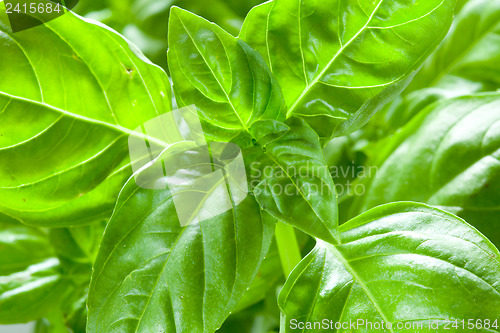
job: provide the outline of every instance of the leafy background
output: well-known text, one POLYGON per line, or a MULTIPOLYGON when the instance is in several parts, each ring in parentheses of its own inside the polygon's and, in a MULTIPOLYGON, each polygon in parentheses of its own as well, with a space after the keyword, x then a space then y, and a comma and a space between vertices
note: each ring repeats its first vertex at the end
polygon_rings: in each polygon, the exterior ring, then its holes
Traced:
POLYGON ((82 0, 74 10, 78 14, 101 21, 122 34, 133 42, 154 62, 167 70, 167 60, 165 55, 168 45, 167 41, 169 12, 171 7, 175 5, 195 13, 217 24, 230 33, 237 35, 249 10, 263 1, 259 0, 213 0, 209 1, 197 0, 107 0, 100 1, 96 0, 82 0))
MULTIPOLYGON (((463 257, 474 254, 492 267, 498 263, 487 260, 496 255, 482 237, 473 233, 463 242, 452 238, 462 231, 448 215, 439 216, 451 223, 447 230, 435 238, 428 236, 434 232, 415 222, 415 226, 398 224, 393 215, 395 208, 407 211, 409 222, 420 213, 430 215, 429 220, 438 219, 436 213, 420 206, 388 206, 375 212, 376 219, 369 215, 346 222, 375 205, 402 200, 420 201, 441 207, 463 217, 481 231, 498 246, 500 241, 500 230, 489 221, 498 220, 500 181, 498 165, 498 94, 493 93, 500 88, 498 62, 500 58, 500 7, 496 1, 459 1, 453 26, 445 40, 427 61, 408 88, 361 129, 352 134, 335 139, 326 145, 325 155, 329 166, 377 166, 380 171, 373 179, 351 175, 334 177, 335 184, 363 184, 368 190, 365 196, 344 195, 339 198, 340 206, 342 239, 357 241, 358 246, 369 255, 369 247, 383 243, 385 249, 396 255, 419 250, 435 260, 436 265, 445 270, 463 263, 453 257, 454 246, 463 247, 463 257), (394 223, 393 233, 376 240, 366 237, 367 230, 375 233, 384 231, 378 219, 394 223), (438 241, 443 243, 442 254, 451 258, 443 263, 424 245, 438 241), (478 118, 477 131, 465 137, 468 116, 478 118), (479 181, 463 190, 459 176, 479 181), (423 160, 414 160, 407 156, 415 151, 422 152, 423 160), (399 180, 388 189, 384 185, 398 173, 399 180), (414 178, 416 174, 431 175, 426 183, 414 178), (469 95, 475 93, 487 93, 478 97, 466 97, 451 101, 447 99, 469 95), (429 164, 429 152, 438 152, 434 164, 429 164), (405 172, 400 172, 400 160, 405 160, 405 172), (453 188, 445 187, 451 181, 453 188), (420 136, 429 140, 417 140, 420 136)), ((48 251, 37 253, 36 258, 25 253, 15 255, 31 260, 15 270, 23 270, 29 265, 38 264, 29 277, 38 285, 37 293, 48 298, 62 298, 65 313, 75 330, 84 332, 85 304, 85 291, 105 222, 76 228, 42 229, 18 225, 6 216, 0 215, 0 223, 7 228, 27 247, 46 247, 48 251), (71 290, 70 295, 63 295, 59 290, 71 290)), ((278 331, 280 310, 276 297, 283 287, 288 296, 279 298, 281 308, 294 318, 302 315, 304 298, 294 301, 295 295, 314 294, 310 292, 311 281, 320 276, 320 267, 340 267, 344 258, 354 256, 349 248, 336 249, 320 241, 315 247, 315 240, 298 230, 297 235, 302 257, 307 257, 301 264, 301 275, 296 270, 291 278, 302 283, 285 283, 276 243, 272 242, 270 252, 265 258, 254 282, 219 331, 257 333, 278 331)), ((234 36, 238 35, 246 14, 259 1, 221 0, 208 1, 109 0, 105 1, 81 1, 74 12, 105 23, 135 43, 150 59, 168 72, 166 52, 168 45, 168 18, 171 6, 176 5, 200 15, 216 23, 234 36)), ((314 281, 323 297, 304 300, 317 318, 332 317, 331 313, 322 314, 332 299, 339 296, 323 281, 314 281), (316 309, 314 304, 327 304, 316 309)), ((342 272, 343 281, 363 299, 361 278, 371 280, 370 262, 364 262, 358 266, 362 274, 353 270, 342 272)), ((242 37, 260 52, 258 36, 248 33, 252 27, 247 27, 242 37)), ((22 309, 12 307, 8 320, 25 320, 22 309)), ((465 311, 443 301, 448 295, 441 295, 442 311, 465 311)), ((41 319, 37 324, 37 332, 45 332, 51 324, 41 319)), ((263 226, 256 243, 269 241, 268 233, 263 226)), ((330 237, 329 232, 308 229, 304 230, 319 237, 330 237)), ((494 310, 495 304, 477 309, 479 316, 494 310)), ((168 213, 171 206, 166 198, 160 209, 168 213)), ((483 266, 469 267, 474 274, 481 275, 483 266)), ((233 41, 229 36, 218 33, 228 46, 233 41)), ((405 261, 398 261, 399 274, 404 274, 405 261)), ((274 152, 286 149, 277 142, 272 145, 274 152)), ((110 163, 108 169, 118 171, 124 166, 110 163)), ((276 216, 283 213, 263 200, 276 216)), ((116 269, 98 264, 98 268, 111 273, 116 269)), ((415 284, 431 283, 433 277, 429 275, 425 281, 416 280, 415 284)), ((459 289, 455 296, 459 300, 467 291, 459 289)), ((495 281, 499 276, 485 276, 485 281, 495 281)), ((109 143, 122 137, 111 133, 109 143)), ((143 214, 147 220, 151 217, 146 205, 143 214)), ((161 252, 144 254, 153 257, 166 254, 161 252)), ((227 230, 221 230, 223 237, 232 238, 227 230)), ((201 241, 193 237, 190 241, 196 246, 201 241)), ((371 292, 383 294, 384 286, 371 292)), ((141 274, 148 274, 156 269, 152 264, 151 271, 143 270, 141 274)), ((144 100, 143 94, 136 92, 137 100, 144 100)), ((164 87, 167 83, 160 80, 154 83, 164 87)), ((325 270, 325 279, 335 280, 325 270)), ((310 146, 318 148, 318 143, 306 142, 310 146)), ((251 265, 240 269, 246 272, 252 269, 251 265)), ((123 151, 115 151, 116 155, 123 156, 123 151)), ((423 292, 420 296, 424 299, 429 296, 423 292)), ((368 309, 376 315, 378 309, 368 309)), ((176 19, 182 20, 182 11, 176 19)), ((194 236, 198 231, 190 228, 194 236)), ((158 226, 158 232, 166 232, 158 226)), ((464 284, 473 283, 465 279, 464 284)), ((464 307, 476 306, 468 303, 464 307)))

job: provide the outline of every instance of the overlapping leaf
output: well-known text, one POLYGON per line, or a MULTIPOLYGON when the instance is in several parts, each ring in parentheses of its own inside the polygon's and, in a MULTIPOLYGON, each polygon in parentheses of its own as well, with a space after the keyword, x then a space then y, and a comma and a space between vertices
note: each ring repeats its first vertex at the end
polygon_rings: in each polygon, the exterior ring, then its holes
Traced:
POLYGON ((242 29, 241 36, 250 45, 261 52, 282 87, 288 107, 287 115, 303 115, 324 140, 334 135, 348 134, 364 125, 376 111, 398 94, 409 82, 418 68, 444 37, 451 24, 454 6, 454 0, 437 0, 416 2, 398 1, 343 1, 339 0, 321 1, 275 0, 255 8, 250 14, 242 29))
POLYGON ((169 62, 177 100, 180 105, 195 105, 202 118, 205 132, 209 138, 231 140, 239 143, 242 148, 254 147, 244 152, 248 168, 259 170, 255 185, 256 197, 260 204, 274 216, 315 236, 332 242, 335 238, 337 222, 336 197, 332 180, 327 170, 317 135, 303 120, 291 119, 286 123, 281 122, 284 118, 284 101, 279 87, 261 56, 242 41, 235 38, 216 26, 199 17, 173 7, 170 22, 169 62), (265 176, 265 168, 272 170, 265 176))
MULTIPOLYGON (((500 253, 488 240, 469 225, 455 216, 427 206, 413 203, 396 203, 378 207, 340 226, 342 245, 335 246, 319 241, 315 248, 294 270, 280 293, 279 303, 284 315, 282 319, 282 332, 292 332, 296 322, 322 322, 326 318, 328 322, 350 323, 361 319, 372 324, 384 322, 394 324, 384 332, 405 332, 397 323, 422 324, 422 329, 412 325, 410 330, 414 332, 447 332, 444 320, 474 320, 489 321, 491 326, 477 331, 499 332, 491 325, 497 317, 500 306, 500 253), (437 328, 428 326, 428 320, 441 320, 437 328)), ((360 325, 355 332, 374 332, 374 327, 360 325)), ((305 328, 301 332, 320 332, 317 328, 305 328)), ((331 328, 329 332, 346 332, 344 323, 344 329, 331 328)))
POLYGON ((356 212, 363 211, 383 203, 406 200, 418 201, 438 206, 457 214, 478 228, 496 244, 500 241, 498 230, 500 214, 500 95, 496 93, 454 99, 431 106, 412 121, 397 135, 379 143, 378 158, 370 162, 378 167, 378 172, 369 185, 366 196, 358 200, 356 212))
MULTIPOLYGON (((310 127, 303 119, 293 118, 286 122, 290 129, 277 138, 264 145, 265 152, 254 159, 251 168, 258 171, 259 177, 263 180, 254 187, 254 192, 261 207, 280 220, 290 224, 314 236, 330 242, 336 242, 338 237, 337 226, 338 221, 337 198, 334 185, 326 164, 317 134, 310 127)), ((260 137, 256 137, 258 143, 260 137)))
POLYGON ((253 123, 262 119, 284 119, 284 104, 280 89, 269 71, 260 55, 243 42, 236 39, 216 25, 177 7, 172 7, 169 25, 169 43, 168 60, 174 86, 175 95, 179 106, 195 105, 203 120, 205 133, 215 140, 230 140, 243 131, 247 131, 253 123))
POLYGON ((458 76, 448 75, 441 79, 435 86, 414 91, 400 97, 390 104, 382 111, 376 114, 372 119, 372 121, 368 126, 378 127, 378 137, 381 138, 389 136, 398 130, 429 105, 438 101, 475 94, 484 90, 495 90, 493 85, 472 81, 458 76))
POLYGON ((379 128, 381 137, 388 136, 404 125, 427 106, 437 101, 481 92, 494 91, 500 88, 499 74, 497 65, 500 60, 500 7, 497 2, 477 0, 462 0, 457 3, 456 12, 458 13, 447 36, 439 47, 427 60, 422 68, 402 95, 375 116, 370 125, 374 124, 379 128))

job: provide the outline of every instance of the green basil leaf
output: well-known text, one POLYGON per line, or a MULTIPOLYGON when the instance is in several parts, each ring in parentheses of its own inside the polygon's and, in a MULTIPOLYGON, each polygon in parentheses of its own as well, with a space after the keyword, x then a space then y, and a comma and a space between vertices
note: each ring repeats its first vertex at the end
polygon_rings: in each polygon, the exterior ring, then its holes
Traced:
POLYGON ((271 294, 273 293, 278 284, 283 284, 285 280, 280 259, 278 250, 275 242, 273 242, 268 252, 259 269, 258 273, 234 310, 235 313, 244 310, 253 305, 263 300, 271 294))
POLYGON ((178 106, 194 105, 202 118, 205 134, 214 141, 221 140, 229 141, 242 132, 248 132, 249 127, 255 122, 262 119, 280 120, 284 115, 284 103, 280 89, 268 69, 261 56, 242 41, 235 38, 214 24, 210 23, 202 18, 174 6, 171 11, 169 23, 169 41, 168 60, 178 106))
POLYGON ((245 41, 261 54, 268 65, 271 65, 270 54, 270 50, 266 41, 267 37, 267 31, 269 16, 269 14, 275 3, 276 2, 271 0, 256 6, 249 11, 245 19, 239 34, 238 38, 245 41))
MULTIPOLYGON (((253 196, 249 195, 228 211, 194 224, 181 227, 174 203, 175 194, 169 190, 147 190, 139 188, 132 178, 125 186, 120 195, 113 216, 107 226, 94 267, 88 302, 88 332, 172 331, 179 332, 213 332, 218 329, 237 304, 253 280, 270 245, 274 228, 274 220, 264 211, 260 209, 253 196)), ((232 202, 236 202, 234 195, 231 191, 232 202)), ((208 197, 218 193, 206 193, 208 197)), ((196 206, 192 212, 199 211, 196 206)))
POLYGON ((74 333, 86 333, 87 309, 87 300, 88 288, 83 291, 83 296, 82 296, 70 305, 68 313, 66 317, 66 325, 70 327, 74 333))
MULTIPOLYGON (((447 332, 444 326, 445 320, 466 320, 472 318, 492 322, 497 319, 500 306, 500 253, 483 235, 462 220, 453 215, 424 205, 412 203, 395 203, 378 207, 361 215, 341 226, 341 245, 335 246, 319 241, 316 247, 293 271, 280 293, 279 303, 284 315, 282 322, 283 332, 293 332, 294 319, 299 322, 320 322, 324 319, 335 322, 356 322, 359 318, 371 324, 391 321, 394 325, 392 329, 380 330, 387 332, 404 332, 396 323, 403 323, 428 325, 428 320, 441 320, 440 326, 408 329, 413 332, 447 332)), ((373 327, 363 326, 353 330, 357 332, 374 332, 373 327)), ((301 332, 320 332, 316 329, 305 329, 301 332)), ((330 332, 342 332, 346 330, 334 328, 330 332)), ((492 332, 499 330, 490 328, 492 332)))
MULTIPOLYGON (((285 277, 283 271, 283 267, 277 245, 274 240, 269 250, 258 271, 257 275, 237 306, 234 311, 236 313, 249 307, 263 300, 271 298, 274 303, 276 303, 275 290, 281 287, 285 281, 285 277)), ((301 253, 307 254, 312 249, 315 240, 306 234, 295 230, 298 244, 301 253)))
POLYGON ((338 0, 318 1, 276 0, 255 8, 242 28, 241 36, 253 47, 261 52, 281 86, 288 107, 287 116, 296 115, 305 117, 322 139, 328 139, 333 135, 347 134, 363 126, 377 110, 390 101, 409 83, 418 68, 445 36, 451 24, 455 2, 451 0, 434 0, 417 2, 395 1, 344 1, 338 0))
POLYGON ((471 0, 457 0, 455 7, 455 14, 459 13, 462 9, 464 5, 470 1, 471 0))
MULTIPOLYGON (((105 224, 101 222, 85 226, 69 228, 53 228, 49 230, 49 238, 51 245, 61 264, 63 274, 70 279, 74 286, 78 288, 80 292, 89 285, 92 272, 92 266, 94 262, 102 236, 104 230, 105 224)), ((79 300, 82 296, 78 295, 71 295, 69 302, 72 303, 79 300), (76 300, 71 299, 73 296, 77 296, 76 300)))
POLYGON ((376 124, 381 137, 388 137, 402 127, 429 105, 438 101, 475 94, 484 91, 489 91, 496 90, 493 85, 483 82, 475 82, 458 76, 448 75, 440 80, 435 86, 414 91, 400 97, 390 104, 380 112, 375 115, 369 125, 376 124))
POLYGON ((146 121, 171 109, 170 85, 166 74, 158 67, 149 62, 137 49, 114 31, 98 23, 81 18, 71 12, 28 31, 12 33, 2 4, 0 12, 0 70, 2 77, 0 84, 0 179, 0 210, 27 224, 42 226, 71 226, 109 217, 119 191, 131 173, 128 160, 127 137, 131 131, 146 121))
POLYGON ((500 93, 488 94, 454 99, 431 106, 415 118, 397 135, 382 142, 374 149, 379 152, 378 160, 372 162, 379 169, 370 184, 364 197, 358 199, 356 213, 384 203, 409 200, 422 202, 439 207, 461 216, 480 230, 496 244, 500 244, 500 234, 497 229, 500 218, 500 205, 498 197, 500 190, 500 93))
POLYGON ((20 323, 38 319, 53 307, 57 305, 68 285, 62 276, 59 262, 55 256, 45 233, 38 229, 23 225, 5 216, 0 213, 0 324, 7 324, 20 323))
POLYGON ((45 260, 30 266, 22 271, 14 273, 8 276, 0 276, 0 323, 7 324, 20 323, 35 320, 41 317, 51 308, 57 305, 68 286, 67 282, 62 278, 59 268, 59 261, 55 258, 49 258, 45 260))
POLYGON ((293 225, 317 237, 330 241, 335 241, 337 222, 336 199, 333 183, 327 171, 317 134, 303 121, 293 119, 283 123, 284 102, 278 85, 274 80, 261 56, 242 41, 233 37, 218 27, 193 14, 173 7, 170 20, 169 60, 176 97, 181 105, 195 105, 203 121, 203 129, 209 138, 220 140, 246 141, 242 148, 253 143, 261 148, 253 157, 248 157, 249 153, 244 153, 248 164, 256 164, 258 168, 270 167, 273 175, 280 173, 279 179, 272 179, 272 175, 255 188, 257 202, 275 217, 293 225), (271 189, 276 186, 282 191, 277 196, 271 189), (308 173, 305 177, 300 177, 299 168, 308 173), (289 194, 284 193, 284 188, 291 188, 293 193, 289 194), (314 192, 313 185, 320 189, 314 192), (293 168, 292 172, 286 172, 293 168))
POLYGON ((439 100, 468 95, 481 92, 495 91, 500 88, 500 75, 497 64, 500 60, 500 6, 494 2, 478 0, 457 3, 457 8, 465 5, 456 18, 448 35, 438 49, 431 55, 402 96, 389 105, 381 112, 377 113, 371 123, 375 122, 383 131, 382 136, 388 136, 404 125, 428 105, 439 100), (475 29, 469 29, 472 25, 475 29))
POLYGON ((444 80, 451 75, 460 77, 487 85, 483 90, 495 90, 500 88, 500 74, 498 66, 500 59, 500 3, 496 1, 469 0, 464 6, 457 16, 448 35, 438 49, 426 62, 406 91, 409 92, 431 86, 439 85, 440 81, 444 80))
POLYGON ((253 189, 257 200, 262 208, 278 219, 286 222, 314 236, 330 242, 336 242, 338 238, 338 222, 337 197, 334 184, 327 167, 318 137, 314 130, 303 120, 298 118, 291 118, 285 123, 290 129, 275 140, 262 147, 265 152, 252 165, 252 169, 259 169, 258 176, 264 179, 253 189))

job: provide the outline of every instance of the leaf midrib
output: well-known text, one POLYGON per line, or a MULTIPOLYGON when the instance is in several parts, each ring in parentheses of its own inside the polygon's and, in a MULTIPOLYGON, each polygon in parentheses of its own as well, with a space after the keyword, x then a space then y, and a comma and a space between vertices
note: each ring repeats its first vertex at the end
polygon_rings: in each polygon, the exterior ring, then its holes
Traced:
MULTIPOLYGON (((185 230, 189 228, 191 221, 185 226, 183 227, 175 241, 172 242, 169 252, 156 281, 145 305, 142 313, 138 319, 138 321, 135 331, 137 333, 148 308, 154 293, 157 289, 158 283, 163 276, 173 250, 178 244, 185 230)), ((151 216, 154 211, 161 208, 163 204, 172 199, 174 195, 171 194, 154 208, 147 212, 141 220, 117 242, 100 268, 95 279, 96 281, 100 278, 101 274, 118 246, 140 225, 148 218, 151 216)), ((97 315, 98 319, 101 315, 102 309, 116 291, 123 283, 119 283, 109 294, 102 306, 101 306, 97 315)), ((130 199, 140 188, 136 187, 132 193, 126 198, 121 206, 115 210, 113 215, 117 214, 130 199)), ((191 220, 203 205, 208 196, 198 206, 196 210, 192 215, 191 220)), ((212 190, 226 180, 222 177, 211 189, 212 190)), ((167 253, 162 253, 148 260, 150 260, 165 254, 167 253)), ((136 270, 133 270, 126 276, 128 276, 136 270)), ((236 206, 234 204, 232 210, 233 212, 236 206)), ((230 201, 233 203, 232 196, 230 201)))
MULTIPOLYGON (((363 290, 377 311, 381 316, 385 323, 390 322, 373 295, 364 281, 357 273, 356 271, 350 264, 347 260, 337 248, 335 245, 330 244, 329 247, 332 252, 335 256, 349 272, 353 278, 363 290)), ((395 333, 395 331, 391 328, 389 328, 390 332, 395 333)))
POLYGON ((228 94, 221 83, 218 78, 215 74, 212 68, 199 48, 195 40, 185 25, 181 17, 177 13, 176 15, 179 21, 182 25, 184 30, 185 30, 191 41, 198 53, 202 58, 204 62, 224 94, 228 102, 239 121, 246 132, 249 133, 249 130, 246 124, 242 119, 238 113, 228 94))
POLYGON ((380 0, 365 24, 346 44, 341 46, 337 52, 333 57, 318 75, 308 84, 306 86, 299 97, 295 101, 289 109, 287 113, 287 118, 290 117, 295 109, 299 104, 312 87, 317 84, 320 80, 330 68, 337 59, 351 43, 355 41, 359 36, 367 28, 380 7, 384 0, 380 0))
POLYGON ((121 134, 125 134, 138 137, 142 139, 146 138, 152 142, 162 146, 168 146, 168 144, 156 138, 145 135, 129 129, 120 125, 110 123, 96 119, 91 118, 65 110, 49 104, 42 102, 37 101, 19 96, 14 95, 1 91, 0 90, 0 95, 8 98, 11 100, 15 100, 20 102, 32 104, 44 109, 64 115, 76 120, 103 127, 110 129, 121 134))
MULTIPOLYGON (((333 239, 337 241, 338 235, 332 233, 330 229, 327 224, 327 221, 325 221, 319 216, 317 212, 314 208, 310 201, 308 201, 305 195, 302 190, 293 179, 288 172, 287 168, 281 165, 269 152, 265 152, 265 153, 275 164, 281 168, 281 169, 286 175, 295 188, 300 194, 303 199, 308 205, 317 218, 321 221, 333 238, 333 239)), ((332 195, 334 195, 332 191, 331 190, 330 186, 328 186, 332 195)), ((319 178, 322 182, 323 182, 323 178, 319 178)))

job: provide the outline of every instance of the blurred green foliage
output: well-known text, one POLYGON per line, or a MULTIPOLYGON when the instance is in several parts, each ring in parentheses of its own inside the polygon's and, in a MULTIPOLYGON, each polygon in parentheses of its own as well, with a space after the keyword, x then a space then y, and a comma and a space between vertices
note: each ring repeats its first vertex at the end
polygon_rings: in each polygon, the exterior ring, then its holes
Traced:
POLYGON ((168 47, 167 42, 169 10, 173 6, 178 6, 195 13, 217 24, 230 33, 237 35, 248 11, 254 6, 260 4, 263 0, 141 0, 81 0, 74 10, 77 14, 100 21, 122 34, 138 46, 150 60, 167 70, 166 52, 168 47))

